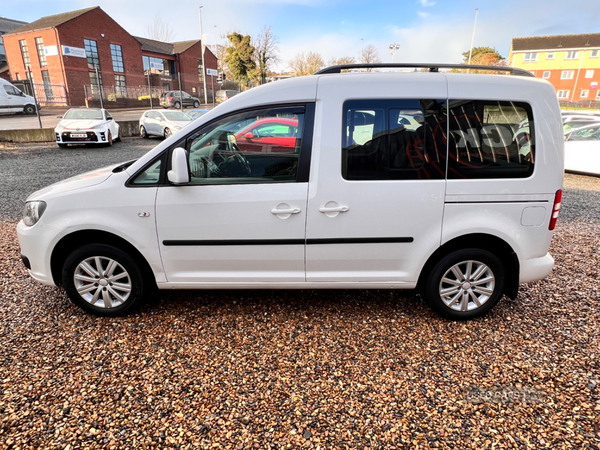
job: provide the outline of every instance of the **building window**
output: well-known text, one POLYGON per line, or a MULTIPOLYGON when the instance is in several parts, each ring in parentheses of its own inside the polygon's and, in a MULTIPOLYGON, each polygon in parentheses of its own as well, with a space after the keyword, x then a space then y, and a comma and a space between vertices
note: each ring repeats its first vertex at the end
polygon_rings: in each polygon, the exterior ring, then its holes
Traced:
POLYGON ((99 98, 100 88, 101 90, 102 84, 102 74, 98 72, 98 78, 96 72, 89 72, 90 83, 91 87, 91 93, 94 98, 99 98))
POLYGON ((91 70, 100 69, 99 58, 98 50, 96 41, 84 39, 85 50, 87 55, 88 69, 91 70))
POLYGON ((537 52, 527 52, 526 54, 525 52, 524 62, 536 62, 537 60, 537 52))
POLYGON ((23 60, 25 68, 29 69, 31 68, 30 59, 26 42, 26 40, 20 40, 19 42, 23 60))
POLYGON ((549 79, 551 74, 551 72, 549 71, 544 71, 542 77, 544 79, 549 79))
POLYGON ((150 74, 169 75, 176 75, 176 73, 174 65, 174 61, 169 60, 143 56, 143 63, 145 75, 148 75, 148 71, 150 71, 150 74))
POLYGON ((599 51, 597 48, 596 50, 592 50, 590 56, 590 58, 597 58, 599 55, 599 51))
POLYGON ((45 95, 46 96, 46 100, 50 100, 54 99, 51 82, 48 70, 42 70, 41 73, 42 73, 42 77, 45 95))
POLYGON ((572 70, 565 70, 561 72, 561 75, 560 79, 573 79, 574 75, 574 71, 572 70))
POLYGON ((596 100, 600 100, 600 89, 598 92, 597 90, 596 99, 596 100))
POLYGON ((586 78, 593 78, 594 74, 594 70, 586 70, 585 77, 586 78))
POLYGON ((198 73, 199 81, 202 82, 204 78, 204 72, 202 62, 202 60, 198 60, 198 73))
POLYGON ((45 54, 44 48, 43 41, 41 37, 36 37, 35 40, 38 55, 40 64, 40 67, 47 67, 46 55, 45 54))
POLYGON ((589 90, 582 90, 580 96, 582 98, 588 98, 589 92, 589 90))
POLYGON ((568 51, 566 56, 565 59, 577 59, 578 57, 578 51, 568 51))
POLYGON ((113 68, 114 72, 124 72, 123 60, 122 55, 122 50, 120 45, 112 44, 110 45, 111 51, 112 60, 113 68))
POLYGON ((568 98, 570 90, 559 90, 557 93, 558 98, 560 99, 564 99, 568 98))
POLYGON ((552 60, 554 59, 554 54, 555 56, 554 52, 550 52, 547 54, 547 58, 545 59, 552 60))
POLYGON ((117 98, 126 98, 127 94, 125 76, 121 75, 115 75, 115 93, 117 98))

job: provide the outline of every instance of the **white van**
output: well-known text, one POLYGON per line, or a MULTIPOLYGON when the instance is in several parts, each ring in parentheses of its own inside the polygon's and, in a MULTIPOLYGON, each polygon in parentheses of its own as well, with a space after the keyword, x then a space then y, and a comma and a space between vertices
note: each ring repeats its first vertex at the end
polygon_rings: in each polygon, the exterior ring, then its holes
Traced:
POLYGON ((0 114, 12 114, 17 113, 34 114, 36 111, 36 103, 33 97, 25 94, 20 90, 4 79, 0 78, 0 114))
POLYGON ((254 88, 230 99, 135 161, 101 169, 50 186, 29 196, 18 231, 23 260, 33 278, 48 285, 63 285, 74 302, 91 313, 110 316, 127 312, 140 303, 151 289, 280 288, 418 289, 435 311, 446 317, 461 320, 484 315, 505 295, 515 298, 519 284, 542 279, 551 272, 554 260, 548 252, 560 205, 563 176, 563 139, 558 101, 551 84, 519 69, 503 68, 514 76, 438 72, 435 66, 428 72, 339 73, 344 70, 382 65, 345 65, 327 69, 315 75, 279 81, 254 88))

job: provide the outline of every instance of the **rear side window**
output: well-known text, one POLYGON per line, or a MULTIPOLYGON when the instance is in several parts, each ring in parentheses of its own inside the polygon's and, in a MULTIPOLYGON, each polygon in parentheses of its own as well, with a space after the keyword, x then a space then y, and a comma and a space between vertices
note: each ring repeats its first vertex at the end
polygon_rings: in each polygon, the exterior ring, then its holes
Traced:
POLYGON ((521 102, 468 100, 450 100, 448 106, 449 127, 448 150, 448 179, 515 178, 529 177, 533 172, 535 148, 532 111, 529 105, 521 102))
POLYGON ((342 176, 348 180, 392 180, 415 179, 444 179, 446 147, 445 139, 446 117, 443 102, 436 100, 406 100, 354 100, 345 102, 343 109, 344 118, 342 134, 342 176))

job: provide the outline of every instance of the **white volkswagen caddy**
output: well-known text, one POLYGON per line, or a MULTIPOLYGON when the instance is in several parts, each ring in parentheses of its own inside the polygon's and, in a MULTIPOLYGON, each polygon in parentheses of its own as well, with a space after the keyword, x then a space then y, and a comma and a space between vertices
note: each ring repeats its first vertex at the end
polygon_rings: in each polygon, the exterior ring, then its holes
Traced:
POLYGON ((444 317, 467 320, 485 314, 505 295, 515 298, 519 284, 540 280, 550 273, 554 262, 548 251, 560 206, 563 175, 563 137, 557 96, 549 83, 517 69, 505 68, 509 75, 447 73, 430 66, 428 72, 401 72, 398 64, 385 66, 397 72, 356 72, 383 65, 335 66, 316 74, 262 85, 228 100, 137 160, 87 173, 44 188, 28 198, 18 232, 23 260, 33 278, 48 285, 63 285, 72 301, 91 313, 111 316, 124 313, 139 305, 151 289, 282 288, 418 289, 433 309, 444 317))

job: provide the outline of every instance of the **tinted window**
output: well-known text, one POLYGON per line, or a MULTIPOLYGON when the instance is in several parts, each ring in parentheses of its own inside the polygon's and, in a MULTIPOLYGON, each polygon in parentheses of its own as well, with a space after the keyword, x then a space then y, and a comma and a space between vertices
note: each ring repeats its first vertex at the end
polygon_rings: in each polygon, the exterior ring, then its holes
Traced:
POLYGON ((274 182, 295 182, 297 178, 305 115, 304 107, 291 107, 265 110, 248 111, 223 118, 204 127, 187 141, 191 174, 191 184, 265 183, 274 182), (266 130, 285 129, 288 133, 261 135, 262 125, 270 125, 266 130))
POLYGON ((449 105, 448 178, 453 179, 492 178, 517 178, 528 177, 533 173, 534 161, 534 141, 533 118, 530 106, 524 103, 501 101, 450 100, 449 105))
POLYGON ((352 180, 412 179, 440 179, 444 177, 446 147, 445 142, 445 125, 441 126, 445 121, 445 112, 442 102, 435 100, 410 100, 362 100, 345 102, 343 109, 344 117, 342 135, 342 174, 345 179, 352 180))

